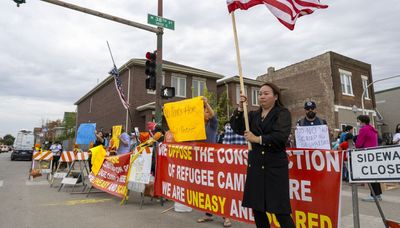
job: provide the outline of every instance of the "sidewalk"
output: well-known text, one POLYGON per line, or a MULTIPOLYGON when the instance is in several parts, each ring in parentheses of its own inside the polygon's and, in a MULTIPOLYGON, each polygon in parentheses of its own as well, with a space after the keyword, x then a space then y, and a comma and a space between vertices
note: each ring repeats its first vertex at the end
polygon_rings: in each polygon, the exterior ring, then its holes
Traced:
MULTIPOLYGON (((375 202, 365 202, 360 199, 369 196, 370 192, 368 186, 358 186, 358 190, 360 222, 360 227, 373 227, 375 228, 384 227, 383 222, 375 202)), ((392 190, 383 191, 382 197, 382 201, 379 201, 381 207, 386 218, 386 219, 390 219, 400 221, 400 188, 390 189, 392 190)), ((342 194, 341 201, 342 199, 341 214, 341 228, 347 228, 354 227, 353 222, 352 199, 352 195, 351 188, 350 184, 343 182, 342 190, 342 194)))

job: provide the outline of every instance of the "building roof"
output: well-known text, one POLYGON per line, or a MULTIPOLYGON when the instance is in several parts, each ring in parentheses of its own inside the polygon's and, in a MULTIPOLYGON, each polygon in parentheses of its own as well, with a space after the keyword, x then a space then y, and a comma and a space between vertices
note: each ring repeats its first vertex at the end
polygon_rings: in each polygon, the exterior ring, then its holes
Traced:
MULTIPOLYGON (((226 83, 235 82, 240 83, 240 81, 239 76, 235 75, 236 76, 226 77, 222 79, 217 80, 217 85, 221 85, 226 83)), ((257 86, 261 86, 263 83, 263 81, 255 80, 256 79, 245 78, 244 76, 243 80, 245 84, 253 85, 257 86)))
POLYGON ((387 92, 396 90, 400 90, 400 86, 396 87, 391 88, 378 91, 375 92, 375 94, 377 94, 387 92))
MULTIPOLYGON (((170 71, 182 73, 186 73, 194 75, 203 76, 203 77, 212 78, 217 80, 223 78, 224 76, 219 74, 207 71, 200 69, 187 66, 179 64, 169 61, 163 60, 163 71, 168 70, 166 71, 170 71)), ((109 76, 102 81, 102 82, 97 85, 91 90, 77 101, 73 105, 77 105, 95 92, 106 85, 108 83, 114 79, 111 75, 107 75, 109 76)), ((133 66, 145 66, 146 59, 131 59, 126 63, 120 67, 119 66, 118 72, 121 74, 133 66)))

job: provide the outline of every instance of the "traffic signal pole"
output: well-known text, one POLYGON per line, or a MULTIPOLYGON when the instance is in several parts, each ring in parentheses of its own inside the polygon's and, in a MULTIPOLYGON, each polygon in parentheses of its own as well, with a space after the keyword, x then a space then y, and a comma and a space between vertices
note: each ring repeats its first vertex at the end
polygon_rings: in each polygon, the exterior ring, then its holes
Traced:
MULTIPOLYGON (((157 45, 156 66, 156 86, 155 107, 155 121, 158 125, 162 126, 162 101, 161 97, 162 77, 162 60, 163 52, 162 54, 163 29, 162 27, 158 27, 159 32, 157 34, 157 45)), ((163 0, 158 0, 158 15, 159 17, 163 17, 163 0)))

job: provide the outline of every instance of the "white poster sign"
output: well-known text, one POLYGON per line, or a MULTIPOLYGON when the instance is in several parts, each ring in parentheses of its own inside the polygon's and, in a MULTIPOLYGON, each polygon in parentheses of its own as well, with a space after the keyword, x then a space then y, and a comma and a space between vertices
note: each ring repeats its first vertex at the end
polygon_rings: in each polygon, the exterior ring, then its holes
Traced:
POLYGON ((373 149, 359 150, 349 151, 349 166, 350 176, 349 180, 351 183, 356 182, 361 182, 365 183, 372 182, 400 182, 400 146, 396 146, 394 147, 377 148, 373 149))
POLYGON ((297 126, 296 130, 295 131, 296 147, 299 148, 320 149, 323 149, 330 150, 331 148, 328 129, 327 125, 319 125, 315 126, 297 126))
POLYGON ((152 154, 153 148, 151 147, 147 150, 151 152, 147 154, 147 151, 142 151, 144 152, 140 155, 138 157, 134 162, 132 165, 130 172, 129 178, 129 182, 133 182, 147 184, 150 182, 151 170, 152 158, 152 154))

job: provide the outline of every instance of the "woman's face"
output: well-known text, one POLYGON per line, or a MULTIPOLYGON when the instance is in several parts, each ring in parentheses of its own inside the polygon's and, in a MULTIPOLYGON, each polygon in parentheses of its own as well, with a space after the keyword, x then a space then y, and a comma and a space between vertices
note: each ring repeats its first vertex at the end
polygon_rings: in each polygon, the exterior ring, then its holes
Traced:
POLYGON ((274 95, 272 88, 266 85, 265 85, 260 88, 260 89, 258 98, 260 106, 264 108, 270 108, 274 106, 275 102, 278 98, 278 96, 276 95, 274 95))

